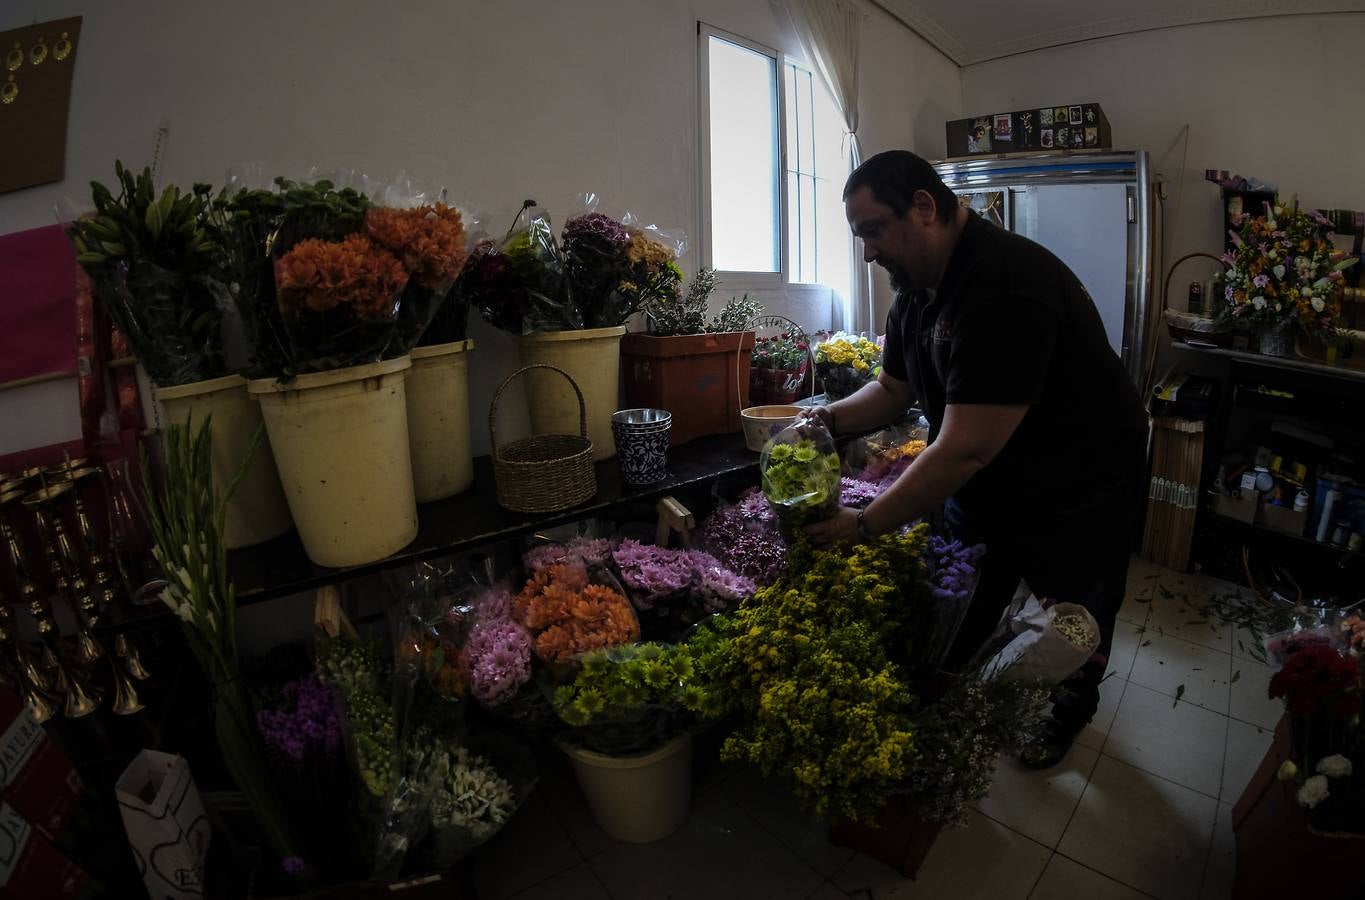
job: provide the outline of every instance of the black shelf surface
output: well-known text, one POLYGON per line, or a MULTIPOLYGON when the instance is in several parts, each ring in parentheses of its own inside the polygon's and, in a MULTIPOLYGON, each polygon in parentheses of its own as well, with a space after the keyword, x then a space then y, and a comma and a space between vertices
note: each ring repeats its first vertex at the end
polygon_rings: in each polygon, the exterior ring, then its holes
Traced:
POLYGON ((598 492, 589 501, 561 512, 545 515, 522 514, 505 510, 497 504, 491 458, 485 456, 474 459, 474 486, 455 497, 418 506, 419 531, 413 542, 392 556, 367 565, 337 569, 318 566, 308 560, 296 531, 251 548, 230 552, 228 561, 239 604, 250 604, 316 588, 421 560, 458 552, 594 516, 625 503, 655 499, 678 489, 748 470, 757 471, 758 454, 746 449, 742 435, 726 435, 698 439, 668 451, 668 478, 653 485, 634 489, 624 484, 615 458, 595 464, 598 492))
POLYGON ((1224 358, 1254 365, 1322 375, 1365 383, 1365 370, 1292 357, 1274 357, 1252 352, 1196 345, 1179 340, 1172 340, 1171 344, 1175 348, 1224 358))
POLYGON ((1327 543, 1321 543, 1312 538, 1301 535, 1292 534, 1276 530, 1259 523, 1249 523, 1213 512, 1209 509, 1208 514, 1209 521, 1236 530, 1251 531, 1256 533, 1280 538, 1286 541, 1314 548, 1336 554, 1348 552, 1346 548, 1327 543))

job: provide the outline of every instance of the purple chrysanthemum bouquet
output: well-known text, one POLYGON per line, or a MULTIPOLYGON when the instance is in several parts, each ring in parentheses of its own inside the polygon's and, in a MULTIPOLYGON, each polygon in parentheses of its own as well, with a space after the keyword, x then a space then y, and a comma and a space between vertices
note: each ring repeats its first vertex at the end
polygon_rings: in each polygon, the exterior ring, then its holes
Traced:
POLYGON ((719 559, 701 550, 678 550, 641 544, 633 540, 624 540, 612 555, 622 584, 635 607, 642 612, 651 611, 656 615, 640 619, 646 638, 671 642, 678 640, 688 628, 706 615, 728 610, 752 594, 756 589, 753 581, 728 569, 719 559))
POLYGON ((486 707, 495 707, 510 701, 531 678, 532 645, 530 636, 523 627, 507 618, 482 621, 474 630, 466 646, 470 669, 470 689, 476 700, 486 707))
POLYGON ((702 545, 728 570, 752 580, 760 587, 771 584, 777 579, 785 565, 787 550, 785 541, 778 530, 771 506, 761 492, 754 489, 743 495, 735 505, 720 507, 705 522, 702 529, 702 545))

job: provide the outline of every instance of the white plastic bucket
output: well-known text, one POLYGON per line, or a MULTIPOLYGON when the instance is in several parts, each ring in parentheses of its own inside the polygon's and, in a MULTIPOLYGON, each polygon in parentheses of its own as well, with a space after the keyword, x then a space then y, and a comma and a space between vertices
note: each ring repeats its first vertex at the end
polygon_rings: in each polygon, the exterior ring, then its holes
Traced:
MULTIPOLYGON (((198 428, 207 417, 211 422, 211 456, 214 487, 221 495, 235 477, 262 420, 259 403, 247 392, 247 379, 235 374, 184 385, 154 389, 154 397, 162 406, 168 423, 198 428)), ((256 452, 227 504, 223 539, 229 550, 255 545, 281 535, 291 527, 292 520, 267 436, 256 452)))
POLYGON ((681 827, 690 812, 692 789, 692 736, 683 733, 656 750, 637 756, 610 756, 565 744, 560 744, 569 757, 593 815, 603 830, 619 840, 632 843, 646 843, 662 839, 681 827))
MULTIPOLYGON (((620 346, 625 326, 607 328, 533 333, 518 338, 523 365, 547 364, 567 372, 578 385, 584 397, 589 437, 593 444, 595 461, 610 458, 615 452, 611 422, 612 414, 620 408, 620 346)), ((579 433, 579 412, 577 399, 570 385, 560 375, 539 369, 525 375, 525 388, 533 434, 575 435, 579 433)))
POLYGON ((338 567, 361 565, 389 556, 414 540, 418 528, 409 448, 405 380, 412 361, 406 356, 394 360, 305 375, 283 384, 271 378, 249 381, 248 390, 258 397, 285 493, 307 555, 317 566, 338 567))
POLYGON ((407 376, 406 397, 410 448, 416 502, 423 503, 450 497, 469 488, 473 481, 468 380, 468 352, 474 347, 471 339, 412 349, 410 355, 413 365, 407 376))

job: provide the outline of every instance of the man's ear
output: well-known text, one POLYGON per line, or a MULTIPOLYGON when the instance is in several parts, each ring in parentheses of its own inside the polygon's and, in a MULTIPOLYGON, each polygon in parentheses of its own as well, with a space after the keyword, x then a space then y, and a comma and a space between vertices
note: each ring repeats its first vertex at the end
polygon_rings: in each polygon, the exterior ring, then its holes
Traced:
POLYGON ((937 214, 937 205, 932 195, 922 188, 913 193, 910 212, 920 224, 927 225, 935 221, 937 214))

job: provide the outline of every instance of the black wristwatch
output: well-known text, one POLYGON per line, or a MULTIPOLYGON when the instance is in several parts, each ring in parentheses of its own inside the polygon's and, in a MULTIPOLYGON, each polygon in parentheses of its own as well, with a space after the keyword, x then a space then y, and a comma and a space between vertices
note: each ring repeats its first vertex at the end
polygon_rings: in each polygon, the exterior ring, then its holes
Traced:
POLYGON ((870 533, 866 526, 864 519, 866 509, 858 511, 856 518, 856 529, 861 539, 867 543, 875 539, 874 535, 870 533))

